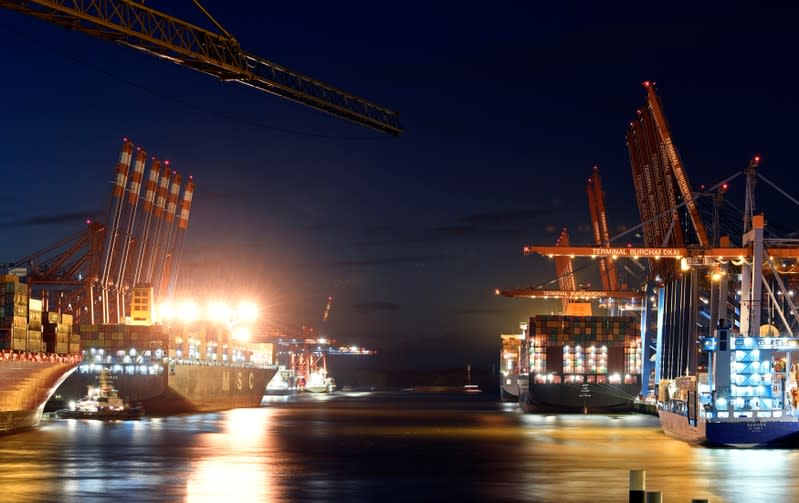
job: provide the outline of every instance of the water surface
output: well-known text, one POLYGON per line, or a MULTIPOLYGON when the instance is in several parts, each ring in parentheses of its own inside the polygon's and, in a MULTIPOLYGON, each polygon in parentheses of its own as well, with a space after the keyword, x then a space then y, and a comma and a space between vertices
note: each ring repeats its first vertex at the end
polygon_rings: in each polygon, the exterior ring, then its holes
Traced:
POLYGON ((525 415, 513 404, 504 404, 482 396, 399 393, 340 393, 273 399, 259 408, 108 423, 83 420, 47 419, 35 430, 0 437, 0 485, 3 501, 59 502, 184 501, 191 502, 348 501, 490 501, 627 502, 629 469, 646 469, 648 491, 662 491, 665 503, 707 498, 712 502, 792 501, 799 492, 799 450, 710 449, 692 446, 665 436, 659 429, 656 418, 642 415, 525 415))

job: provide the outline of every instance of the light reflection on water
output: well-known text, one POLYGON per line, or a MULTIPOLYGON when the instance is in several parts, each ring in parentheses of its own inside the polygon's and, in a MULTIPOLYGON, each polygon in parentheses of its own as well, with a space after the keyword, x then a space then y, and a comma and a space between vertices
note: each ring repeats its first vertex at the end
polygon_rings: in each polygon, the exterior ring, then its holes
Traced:
POLYGON ((455 395, 358 393, 280 398, 259 408, 111 423, 74 420, 45 420, 40 429, 0 437, 0 501, 185 501, 190 502, 341 501, 627 501, 629 469, 647 470, 647 490, 662 492, 665 503, 704 498, 714 502, 790 501, 799 490, 795 467, 799 464, 799 450, 706 449, 668 438, 659 430, 656 417, 644 416, 526 415, 513 404, 493 402, 484 397, 455 395))

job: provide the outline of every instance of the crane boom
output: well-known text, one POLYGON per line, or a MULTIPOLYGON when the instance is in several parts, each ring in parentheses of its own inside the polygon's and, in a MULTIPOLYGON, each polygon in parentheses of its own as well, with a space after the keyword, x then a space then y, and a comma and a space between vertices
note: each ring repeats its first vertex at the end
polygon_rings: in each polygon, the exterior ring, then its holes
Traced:
POLYGON ((642 84, 647 90, 648 105, 652 112, 660 142, 665 151, 666 157, 671 164, 672 170, 681 194, 684 200, 700 246, 706 247, 710 245, 707 234, 694 198, 693 193, 680 157, 672 141, 670 130, 667 123, 658 97, 654 88, 654 83, 647 81, 642 84))
POLYGON ((100 38, 119 42, 180 65, 191 68, 226 81, 234 81, 279 96, 380 131, 397 136, 403 132, 398 113, 275 63, 243 51, 236 40, 225 32, 221 35, 201 28, 182 20, 129 0, 0 0, 0 6, 100 38))
MULTIPOLYGON (((528 245, 523 248, 523 255, 539 254, 550 257, 566 256, 573 257, 607 257, 646 258, 664 258, 681 259, 685 257, 700 258, 704 257, 735 260, 743 258, 752 258, 752 252, 751 248, 735 248, 723 247, 704 249, 698 249, 682 247, 672 248, 637 248, 633 247, 611 248, 583 246, 564 246, 528 245)), ((799 258, 799 249, 784 247, 769 247, 766 254, 773 258, 799 258)))
POLYGON ((517 289, 505 290, 497 289, 495 293, 506 297, 545 298, 578 299, 617 298, 640 298, 644 296, 643 292, 628 290, 553 290, 529 288, 517 289))
MULTIPOLYGON (((610 237, 604 201, 604 193, 602 189, 601 180, 598 171, 598 167, 594 166, 593 173, 586 186, 589 208, 595 240, 595 245, 603 247, 610 247, 610 237)), ((617 290, 617 280, 615 264, 610 260, 606 258, 602 258, 599 263, 600 267, 600 275, 603 289, 617 290)))

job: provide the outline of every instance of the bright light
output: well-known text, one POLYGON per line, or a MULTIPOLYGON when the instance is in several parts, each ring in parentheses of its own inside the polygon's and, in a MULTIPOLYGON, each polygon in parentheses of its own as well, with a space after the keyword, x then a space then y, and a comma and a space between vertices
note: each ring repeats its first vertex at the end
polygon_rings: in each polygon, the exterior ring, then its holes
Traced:
POLYGON ((211 303, 208 308, 208 314, 211 320, 215 321, 226 322, 230 318, 231 312, 228 306, 224 303, 220 301, 216 301, 211 303))
POLYGON ((176 314, 174 306, 168 302, 163 302, 159 307, 159 313, 161 320, 168 321, 174 319, 176 314))
POLYGON ((238 307, 238 316, 241 321, 256 321, 258 314, 258 310, 255 304, 251 302, 246 301, 242 301, 238 307))
POLYGON ((235 328, 232 332, 232 336, 234 340, 243 341, 247 341, 251 339, 251 335, 250 329, 246 327, 241 326, 235 328))
POLYGON ((178 318, 185 323, 190 323, 198 319, 199 313, 199 308, 194 302, 190 301, 183 301, 180 305, 178 311, 178 318))
POLYGON ((685 258, 681 258, 680 261, 680 267, 683 272, 690 270, 690 264, 689 264, 687 259, 685 258))

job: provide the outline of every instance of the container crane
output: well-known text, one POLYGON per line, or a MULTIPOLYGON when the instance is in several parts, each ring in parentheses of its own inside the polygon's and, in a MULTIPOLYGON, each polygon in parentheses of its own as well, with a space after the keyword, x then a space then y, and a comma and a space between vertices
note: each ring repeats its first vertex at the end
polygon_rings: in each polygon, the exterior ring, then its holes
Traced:
POLYGON ((288 99, 370 128, 396 136, 403 132, 397 112, 250 53, 243 51, 237 40, 220 25, 197 0, 192 1, 221 33, 216 33, 145 6, 143 2, 128 0, 88 0, 79 2, 64 0, 0 0, 0 6, 96 37, 120 43, 160 58, 226 81, 235 82, 288 99))
MULTIPOLYGON (((153 278, 161 282, 162 289, 148 296, 148 303, 169 294, 176 276, 194 188, 191 178, 184 188, 179 214, 176 213, 180 187, 180 174, 174 173, 168 197, 165 187, 163 201, 159 201, 153 218, 164 224, 163 248, 158 246, 158 241, 147 240, 145 236, 150 227, 157 178, 162 165, 155 158, 150 166, 151 175, 146 184, 142 184, 147 154, 126 138, 123 143, 112 189, 110 208, 106 224, 87 220, 85 230, 49 246, 11 265, 28 270, 28 282, 31 288, 40 288, 47 309, 73 314, 75 323, 124 323, 131 310, 129 304, 135 288, 151 288, 150 279, 143 276, 146 257, 166 256, 156 264, 150 263, 153 278), (144 212, 136 214, 140 199, 144 212), (134 151, 136 162, 130 172, 134 151), (177 216, 177 226, 171 225, 177 216)), ((170 177, 170 170, 161 171, 164 184, 170 177)))
MULTIPOLYGON (((592 175, 589 179, 586 186, 586 190, 591 218, 594 237, 596 246, 610 247, 610 237, 605 207, 604 195, 597 166, 594 166, 592 175)), ((603 258, 599 260, 600 272, 600 277, 602 288, 606 290, 618 290, 615 263, 607 258, 603 258)))
POLYGON ((672 172, 684 201, 700 247, 711 246, 689 182, 681 159, 673 143, 669 126, 663 113, 659 98, 655 92, 654 83, 646 80, 643 84, 647 91, 647 103, 653 117, 661 149, 665 152, 665 158, 669 163, 672 172))
MULTIPOLYGON (((577 255, 570 253, 551 254, 554 259, 560 290, 535 288, 496 290, 496 294, 508 297, 541 298, 560 298, 563 304, 563 312, 569 314, 576 313, 578 306, 584 306, 589 300, 608 298, 640 299, 645 294, 634 290, 620 290, 617 283, 615 263, 610 256, 604 256, 599 259, 602 290, 578 289, 571 259, 577 255)), ((604 202, 604 194, 598 172, 598 167, 594 166, 593 173, 586 186, 586 190, 594 235, 597 247, 610 248, 610 239, 604 202)), ((555 248, 571 248, 568 231, 565 227, 556 242, 555 248)), ((588 310, 583 310, 581 314, 588 314, 588 310)))

